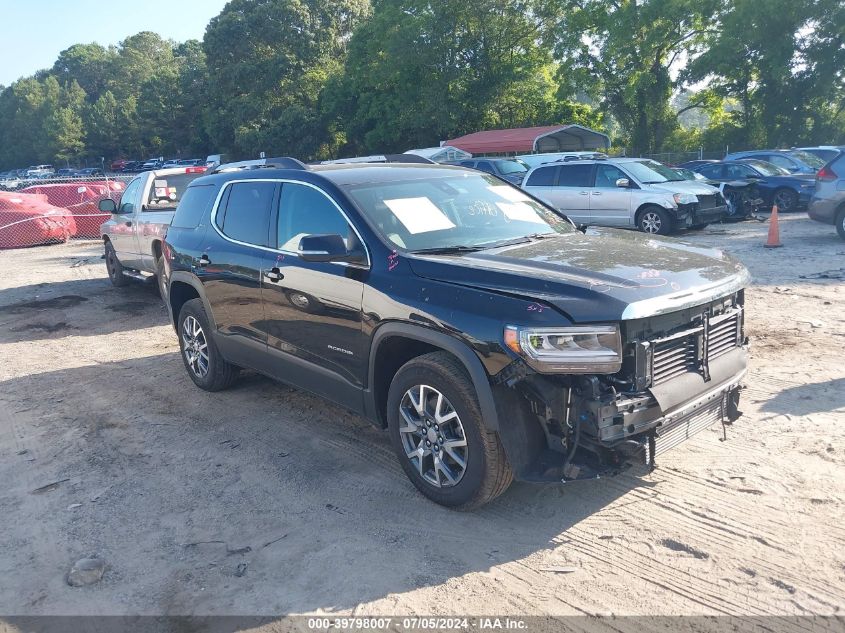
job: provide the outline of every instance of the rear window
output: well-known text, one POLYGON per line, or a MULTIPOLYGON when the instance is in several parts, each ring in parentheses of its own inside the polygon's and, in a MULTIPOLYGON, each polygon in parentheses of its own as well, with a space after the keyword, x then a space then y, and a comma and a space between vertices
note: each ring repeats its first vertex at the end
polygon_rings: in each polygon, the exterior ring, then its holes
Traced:
POLYGON ((556 165, 552 167, 543 167, 535 169, 528 179, 526 186, 553 186, 555 179, 555 174, 558 168, 556 165))
POLYGON ((276 183, 256 181, 235 183, 230 186, 227 201, 225 207, 218 210, 216 218, 217 225, 226 236, 232 239, 249 244, 261 246, 268 246, 269 221, 276 183))
POLYGON ((572 164, 561 166, 558 181, 558 186, 587 187, 591 186, 591 179, 593 164, 572 164))
POLYGON ((178 204, 171 226, 178 228, 192 229, 197 227, 206 210, 209 208, 215 195, 217 189, 212 185, 203 185, 201 186, 192 186, 187 189, 178 204))
POLYGON ((192 181, 205 175, 204 171, 195 173, 187 173, 173 174, 160 176, 155 178, 153 184, 150 188, 149 197, 144 206, 144 210, 152 211, 171 210, 176 209, 178 203, 192 181))

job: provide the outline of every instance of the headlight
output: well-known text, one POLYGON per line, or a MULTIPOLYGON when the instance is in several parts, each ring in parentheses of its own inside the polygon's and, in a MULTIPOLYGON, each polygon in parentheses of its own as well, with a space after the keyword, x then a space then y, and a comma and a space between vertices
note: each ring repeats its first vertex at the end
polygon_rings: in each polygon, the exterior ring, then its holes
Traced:
POLYGON ((621 337, 618 327, 613 325, 580 326, 553 328, 525 328, 509 325, 504 329, 504 339, 507 347, 524 358, 531 367, 542 373, 571 373, 575 374, 594 373, 608 374, 617 372, 621 369, 622 361, 621 337))
POLYGON ((684 204, 691 204, 699 202, 697 198, 694 194, 685 193, 677 193, 673 195, 674 202, 679 205, 684 204))

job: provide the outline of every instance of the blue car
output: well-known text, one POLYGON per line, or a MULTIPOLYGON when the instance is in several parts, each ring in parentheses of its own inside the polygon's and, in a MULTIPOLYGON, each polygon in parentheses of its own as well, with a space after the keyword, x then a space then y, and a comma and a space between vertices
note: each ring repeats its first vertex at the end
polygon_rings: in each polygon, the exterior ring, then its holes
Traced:
POLYGON ((722 162, 700 165, 692 169, 712 181, 725 182, 744 180, 755 182, 759 197, 763 199, 765 208, 777 204, 779 211, 793 211, 806 208, 815 190, 815 175, 796 175, 765 161, 752 159, 726 160, 722 162))
POLYGON ((767 162, 784 169, 791 174, 808 174, 814 176, 825 164, 824 160, 808 152, 797 150, 754 150, 732 153, 725 156, 724 161, 731 161, 749 159, 753 159, 767 162))

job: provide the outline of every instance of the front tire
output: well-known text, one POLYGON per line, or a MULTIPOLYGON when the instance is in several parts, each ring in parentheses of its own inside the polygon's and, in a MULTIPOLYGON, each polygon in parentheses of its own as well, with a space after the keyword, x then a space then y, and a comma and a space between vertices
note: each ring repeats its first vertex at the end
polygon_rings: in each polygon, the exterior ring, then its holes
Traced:
POLYGON ((639 215, 637 222, 638 229, 645 233, 651 234, 668 235, 672 233, 674 228, 674 222, 672 217, 664 209, 657 207, 646 207, 639 215))
POLYGON ((211 328, 201 299, 192 299, 184 304, 179 314, 177 330, 183 362, 190 377, 197 386, 204 390, 212 392, 223 390, 230 386, 237 377, 238 369, 223 358, 211 336, 211 328))
POLYGON ((838 234, 841 239, 845 240, 845 207, 839 211, 836 217, 836 229, 838 234))
POLYGON ((506 490, 514 477, 497 434, 484 426, 476 392, 463 366, 447 352, 434 352, 413 359, 401 367, 393 379, 388 392, 387 413, 390 437, 403 470, 419 491, 436 503, 461 510, 474 509, 496 498, 506 490))
POLYGON ((122 287, 126 285, 129 280, 123 273, 124 269, 117 256, 115 249, 110 241, 106 241, 104 246, 105 254, 105 262, 109 279, 113 286, 118 287, 122 287))

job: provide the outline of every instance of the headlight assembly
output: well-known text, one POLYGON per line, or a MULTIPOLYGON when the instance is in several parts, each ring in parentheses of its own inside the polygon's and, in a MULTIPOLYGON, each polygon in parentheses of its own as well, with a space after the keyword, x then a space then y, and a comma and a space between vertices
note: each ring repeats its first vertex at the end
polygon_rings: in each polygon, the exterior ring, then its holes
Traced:
POLYGON ((614 325, 577 326, 553 328, 525 328, 509 325, 504 329, 504 340, 507 347, 524 358, 531 367, 542 373, 564 373, 581 374, 592 373, 609 374, 619 372, 622 364, 622 348, 619 328, 614 325))
POLYGON ((679 205, 684 204, 693 204, 698 202, 697 198, 694 194, 684 193, 677 193, 673 195, 674 202, 679 205))

